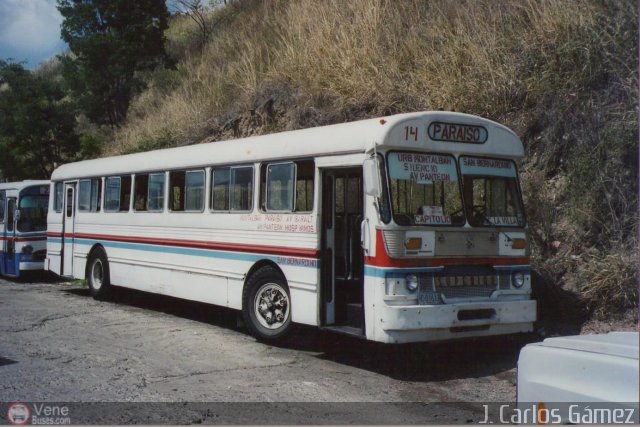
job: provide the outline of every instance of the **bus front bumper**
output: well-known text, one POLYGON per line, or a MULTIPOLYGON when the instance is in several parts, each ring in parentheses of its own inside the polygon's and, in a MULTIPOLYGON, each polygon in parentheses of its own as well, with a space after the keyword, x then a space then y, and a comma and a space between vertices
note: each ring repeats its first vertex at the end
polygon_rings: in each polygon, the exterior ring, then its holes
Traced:
POLYGON ((21 261, 19 264, 19 268, 21 271, 34 270, 42 270, 44 267, 44 261, 21 261))
POLYGON ((465 303, 460 303, 437 305, 395 306, 383 305, 380 321, 380 327, 384 333, 375 340, 392 343, 400 343, 434 341, 480 336, 485 336, 533 332, 533 323, 536 319, 536 300, 523 300, 518 301, 465 303))

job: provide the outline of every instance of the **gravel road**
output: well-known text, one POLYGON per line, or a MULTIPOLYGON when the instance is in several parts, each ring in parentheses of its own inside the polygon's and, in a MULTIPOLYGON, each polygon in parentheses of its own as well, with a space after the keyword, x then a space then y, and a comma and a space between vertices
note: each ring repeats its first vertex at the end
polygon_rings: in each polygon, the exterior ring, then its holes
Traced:
MULTIPOLYGON (((0 402, 166 402, 174 415, 160 419, 172 422, 234 423, 374 423, 395 424, 476 422, 482 419, 481 402, 511 402, 515 400, 515 366, 522 341, 507 337, 439 344, 388 346, 331 334, 312 328, 301 328, 288 345, 274 346, 257 342, 237 320, 237 313, 226 309, 124 289, 110 302, 95 301, 89 295, 88 289, 77 283, 41 279, 32 283, 0 280, 0 402), (203 411, 192 407, 186 420, 168 402, 225 402, 203 411)), ((133 422, 160 421, 142 413, 134 416, 99 419, 105 422, 133 422)), ((148 412, 158 413, 158 406, 148 405, 148 412)), ((90 417, 83 422, 98 422, 90 417)))

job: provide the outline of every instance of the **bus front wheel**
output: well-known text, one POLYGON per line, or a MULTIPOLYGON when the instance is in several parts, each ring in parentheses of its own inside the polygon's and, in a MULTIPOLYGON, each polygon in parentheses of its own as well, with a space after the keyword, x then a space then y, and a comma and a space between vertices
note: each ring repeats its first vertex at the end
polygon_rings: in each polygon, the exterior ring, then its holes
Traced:
POLYGON ((92 254, 89 260, 89 265, 87 273, 87 280, 91 294, 95 300, 106 299, 109 295, 111 289, 110 282, 109 267, 106 254, 102 248, 97 248, 92 254))
POLYGON ((284 278, 273 266, 264 266, 251 275, 243 290, 243 317, 246 325, 253 336, 262 341, 276 341, 286 336, 292 330, 291 313, 291 301, 288 287, 284 278))

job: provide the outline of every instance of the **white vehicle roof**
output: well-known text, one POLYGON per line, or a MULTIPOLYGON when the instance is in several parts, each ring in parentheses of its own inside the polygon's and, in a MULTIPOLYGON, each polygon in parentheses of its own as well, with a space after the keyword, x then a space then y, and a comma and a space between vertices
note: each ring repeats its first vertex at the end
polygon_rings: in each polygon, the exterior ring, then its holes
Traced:
POLYGON ((549 338, 540 343, 535 343, 531 345, 580 351, 639 360, 639 333, 635 332, 612 332, 607 334, 593 335, 584 335, 549 338))
POLYGON ((613 332, 607 334, 574 336, 549 338, 540 343, 527 344, 520 352, 518 363, 518 402, 639 402, 639 339, 638 332, 613 332))
POLYGON ((399 130, 408 123, 422 128, 420 145, 414 144, 415 148, 454 153, 488 155, 518 159, 524 155, 523 145, 515 133, 502 125, 479 117, 460 113, 444 112, 416 112, 326 126, 225 141, 207 143, 84 161, 62 165, 53 172, 52 177, 54 181, 86 177, 129 173, 133 171, 148 172, 168 170, 178 168, 194 168, 217 164, 250 163, 257 161, 369 152, 380 146, 394 146, 405 150, 408 144, 401 144, 396 141, 399 130), (446 143, 427 139, 427 126, 433 122, 443 122, 482 126, 487 130, 488 140, 483 144, 460 143, 446 143))
POLYGON ((0 190, 15 190, 19 191, 27 187, 38 185, 49 185, 51 181, 47 180, 26 180, 22 181, 1 183, 0 184, 0 190))

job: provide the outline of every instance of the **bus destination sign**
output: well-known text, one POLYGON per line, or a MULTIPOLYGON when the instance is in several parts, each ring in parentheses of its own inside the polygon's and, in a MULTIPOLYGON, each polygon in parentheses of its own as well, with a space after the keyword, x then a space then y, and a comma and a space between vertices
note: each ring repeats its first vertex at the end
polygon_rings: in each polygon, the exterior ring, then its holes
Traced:
POLYGON ((486 142, 488 138, 488 132, 486 128, 482 126, 455 123, 433 122, 428 126, 428 133, 430 138, 435 141, 453 142, 479 144, 482 144, 486 142))

